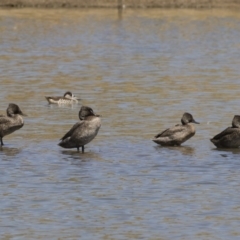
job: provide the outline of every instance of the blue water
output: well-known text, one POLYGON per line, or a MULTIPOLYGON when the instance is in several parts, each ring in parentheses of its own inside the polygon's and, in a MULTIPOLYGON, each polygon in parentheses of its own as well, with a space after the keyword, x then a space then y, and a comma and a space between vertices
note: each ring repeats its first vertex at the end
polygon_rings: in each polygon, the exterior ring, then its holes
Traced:
POLYGON ((21 9, 17 10, 0 10, 0 113, 4 113, 9 103, 14 101, 27 115, 23 128, 4 138, 4 145, 0 150, 0 227, 1 239, 185 239, 240 239, 239 222, 240 150, 216 150, 209 139, 230 125, 234 115, 239 114, 239 78, 240 18, 238 12, 225 10, 125 10, 120 18, 116 10, 44 10, 21 9), (91 106, 95 112, 102 115, 102 126, 97 137, 86 146, 86 154, 77 153, 75 149, 70 150, 62 149, 57 145, 60 139, 78 119, 78 112, 81 105, 91 106), (200 124, 196 126, 196 135, 179 147, 160 147, 150 140, 159 132, 180 122, 182 114, 189 111, 200 124), (70 106, 49 106, 44 96, 58 96, 69 90, 82 99, 81 104, 70 106))

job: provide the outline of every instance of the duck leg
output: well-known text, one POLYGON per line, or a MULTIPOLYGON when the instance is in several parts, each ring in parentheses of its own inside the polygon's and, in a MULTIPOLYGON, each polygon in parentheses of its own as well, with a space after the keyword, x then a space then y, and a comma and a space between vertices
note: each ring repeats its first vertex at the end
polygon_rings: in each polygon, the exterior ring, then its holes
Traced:
POLYGON ((79 147, 77 147, 77 152, 79 152, 79 147))
POLYGON ((82 147, 82 153, 84 153, 84 144, 82 147))
POLYGON ((1 140, 1 146, 5 145, 3 143, 2 137, 0 138, 1 140))

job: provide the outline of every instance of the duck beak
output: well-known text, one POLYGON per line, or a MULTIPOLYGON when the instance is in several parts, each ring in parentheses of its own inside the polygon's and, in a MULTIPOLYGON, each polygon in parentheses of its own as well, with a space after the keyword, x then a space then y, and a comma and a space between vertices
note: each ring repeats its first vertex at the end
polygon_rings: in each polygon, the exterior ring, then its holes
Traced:
POLYGON ((196 122, 193 118, 192 123, 199 124, 201 123, 197 122, 196 122))
POLYGON ((27 115, 21 112, 20 114, 23 116, 27 116, 27 115))
POLYGON ((72 96, 72 100, 75 100, 80 101, 82 99, 75 97, 77 96, 72 96))

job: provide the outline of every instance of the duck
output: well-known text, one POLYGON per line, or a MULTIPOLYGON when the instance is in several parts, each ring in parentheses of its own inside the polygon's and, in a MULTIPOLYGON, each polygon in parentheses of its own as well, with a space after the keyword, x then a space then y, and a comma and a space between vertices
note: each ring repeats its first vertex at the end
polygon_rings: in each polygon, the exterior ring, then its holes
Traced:
POLYGON ((179 146, 190 138, 195 135, 195 128, 193 124, 191 123, 199 124, 199 122, 196 122, 193 117, 190 113, 185 112, 181 119, 181 123, 183 124, 178 124, 171 128, 169 128, 156 135, 152 141, 163 146, 179 146))
POLYGON ((74 96, 72 92, 68 91, 61 97, 60 96, 56 97, 51 97, 45 96, 45 97, 47 100, 49 104, 67 104, 78 103, 78 101, 82 100, 74 96))
POLYGON ((83 154, 84 152, 84 146, 93 140, 96 136, 101 126, 101 120, 100 115, 96 115, 93 110, 93 109, 87 106, 82 106, 79 112, 79 117, 80 121, 73 125, 71 129, 60 139, 61 141, 58 145, 64 148, 77 148, 78 153, 79 151, 80 146, 83 154))
POLYGON ((11 103, 10 103, 6 111, 7 115, 8 116, 2 115, 0 115, 0 136, 1 146, 3 146, 3 137, 4 137, 23 127, 24 123, 22 116, 27 116, 21 110, 17 104, 11 103))
POLYGON ((238 148, 240 145, 240 115, 235 115, 233 118, 232 122, 232 126, 227 128, 220 133, 216 135, 211 139, 209 140, 218 148, 238 148))

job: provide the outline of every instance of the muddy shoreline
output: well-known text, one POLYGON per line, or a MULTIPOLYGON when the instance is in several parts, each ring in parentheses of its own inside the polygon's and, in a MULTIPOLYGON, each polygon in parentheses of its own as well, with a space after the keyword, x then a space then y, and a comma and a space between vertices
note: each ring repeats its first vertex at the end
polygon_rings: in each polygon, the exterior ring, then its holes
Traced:
POLYGON ((240 0, 0 0, 0 7, 5 8, 30 8, 90 8, 126 8, 124 7, 131 8, 199 8, 207 9, 212 8, 240 8, 240 0))

